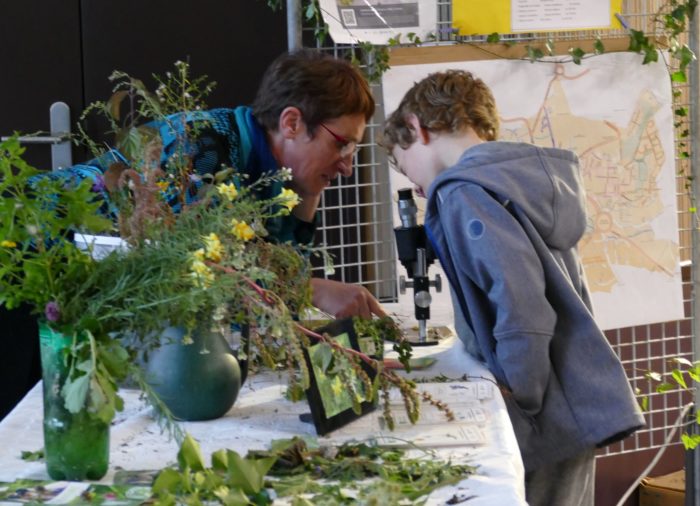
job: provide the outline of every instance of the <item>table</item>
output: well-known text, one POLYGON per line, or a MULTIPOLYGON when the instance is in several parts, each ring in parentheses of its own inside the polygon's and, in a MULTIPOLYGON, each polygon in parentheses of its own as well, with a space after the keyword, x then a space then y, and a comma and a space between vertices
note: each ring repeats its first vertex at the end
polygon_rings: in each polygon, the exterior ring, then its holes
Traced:
MULTIPOLYGON (((214 421, 182 423, 183 428, 199 441, 206 460, 213 451, 223 448, 231 448, 242 454, 251 449, 266 449, 271 440, 289 438, 295 435, 315 436, 314 425, 300 421, 299 415, 309 411, 306 402, 293 403, 283 398, 287 377, 273 373, 265 373, 249 377, 234 406, 226 416, 214 421)), ((435 491, 430 497, 428 504, 443 504, 455 494, 475 497, 467 502, 471 506, 510 506, 525 505, 522 462, 504 402, 498 390, 494 388, 495 395, 481 403, 489 416, 482 428, 486 443, 474 446, 442 447, 435 450, 442 456, 480 466, 477 473, 456 485, 435 491)), ((175 462, 178 447, 175 442, 164 435, 151 415, 151 408, 139 401, 139 391, 121 390, 126 408, 115 419, 111 429, 110 470, 101 482, 109 483, 117 468, 129 470, 159 469, 175 462)), ((23 450, 36 451, 42 447, 42 396, 39 382, 0 424, 0 481, 13 481, 19 478, 46 480, 48 476, 43 462, 25 462, 19 457, 23 450)), ((434 377, 440 373, 454 378, 464 375, 493 379, 485 367, 467 354, 456 337, 444 339, 438 346, 415 348, 415 355, 434 355, 439 361, 428 369, 414 372, 413 377, 434 377)), ((395 313, 402 309, 386 305, 395 313)), ((402 321, 411 321, 406 315, 402 321)))

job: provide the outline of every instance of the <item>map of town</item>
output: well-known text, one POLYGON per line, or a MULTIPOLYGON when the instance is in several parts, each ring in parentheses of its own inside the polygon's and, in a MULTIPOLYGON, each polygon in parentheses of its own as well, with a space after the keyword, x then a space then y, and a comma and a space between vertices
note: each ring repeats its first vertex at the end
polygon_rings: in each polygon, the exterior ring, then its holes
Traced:
MULTIPOLYGON (((524 142, 573 150, 578 156, 587 193, 588 228, 579 246, 590 291, 596 320, 603 330, 679 319, 684 317, 680 269, 677 196, 674 154, 672 94, 668 73, 663 63, 641 65, 641 56, 621 51, 585 59, 581 65, 551 59, 534 63, 528 61, 499 59, 392 66, 383 77, 385 112, 391 112, 411 85, 429 74, 450 68, 470 71, 484 81, 493 91, 501 120, 500 140, 524 142)), ((393 189, 411 185, 398 174, 390 174, 393 189)))
POLYGON ((666 211, 662 198, 659 176, 665 164, 667 155, 661 142, 655 116, 662 105, 649 90, 643 90, 638 97, 635 110, 628 124, 618 125, 608 121, 578 116, 572 113, 562 83, 567 80, 583 79, 591 71, 582 69, 567 76, 564 65, 556 64, 554 75, 550 81, 544 101, 534 117, 524 118, 502 118, 501 140, 529 142, 538 145, 570 149, 579 155, 587 197, 589 220, 587 231, 579 246, 591 292, 610 292, 620 281, 613 266, 625 265, 673 277, 678 267, 679 257, 677 241, 658 236, 652 226, 653 221, 666 211))

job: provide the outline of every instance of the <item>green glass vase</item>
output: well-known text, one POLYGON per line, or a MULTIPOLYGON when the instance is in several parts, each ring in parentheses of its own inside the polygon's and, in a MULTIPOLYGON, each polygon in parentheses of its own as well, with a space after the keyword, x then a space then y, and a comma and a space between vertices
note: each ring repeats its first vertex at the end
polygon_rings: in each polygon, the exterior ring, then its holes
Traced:
POLYGON ((53 330, 44 324, 39 324, 43 389, 43 402, 44 412, 43 423, 45 460, 49 476, 55 480, 98 480, 107 473, 109 461, 109 425, 90 416, 86 409, 73 414, 65 408, 61 391, 68 372, 68 366, 65 359, 65 351, 71 347, 72 337, 53 330))
POLYGON ((191 336, 193 342, 189 344, 181 344, 186 331, 180 327, 168 327, 161 336, 161 343, 159 347, 150 352, 146 364, 146 379, 161 401, 168 407, 175 418, 187 421, 199 421, 215 419, 224 416, 233 405, 238 395, 242 383, 240 366, 232 350, 221 333, 205 331, 194 332, 191 336))

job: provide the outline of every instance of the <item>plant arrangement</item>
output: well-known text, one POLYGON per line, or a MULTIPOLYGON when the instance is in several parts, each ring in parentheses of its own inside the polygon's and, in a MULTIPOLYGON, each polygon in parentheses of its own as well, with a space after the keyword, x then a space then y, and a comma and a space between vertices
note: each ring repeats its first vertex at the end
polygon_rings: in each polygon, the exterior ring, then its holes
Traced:
MULTIPOLYGON (((175 71, 157 79, 158 87, 152 94, 141 81, 121 72, 113 73, 114 93, 108 101, 93 103, 82 118, 97 113, 108 121, 115 148, 105 148, 90 140, 81 126, 80 140, 92 148, 96 159, 74 170, 45 174, 25 164, 17 138, 0 144, 1 193, 0 244, 0 303, 10 308, 29 303, 45 327, 70 339, 62 358, 66 373, 57 389, 66 410, 108 424, 122 407, 117 385, 126 378, 132 378, 169 423, 167 408, 155 397, 134 357, 157 346, 164 326, 178 326, 186 328, 184 346, 201 330, 228 330, 233 325, 250 325, 250 362, 289 371, 288 398, 300 401, 309 385, 309 370, 302 351, 312 343, 322 343, 323 373, 342 376, 352 371, 359 377, 360 391, 352 392, 354 399, 388 399, 388 389, 393 385, 402 390, 410 420, 418 420, 421 400, 435 404, 448 418, 452 415, 444 404, 416 392, 414 383, 383 367, 382 361, 337 344, 334 340, 302 326, 295 318, 310 307, 310 249, 267 241, 266 221, 289 214, 300 199, 284 186, 291 176, 286 168, 249 182, 231 166, 205 176, 194 172, 192 148, 199 133, 208 127, 203 100, 214 85, 190 77, 188 64, 176 62, 175 71), (98 260, 90 251, 79 248, 73 238, 78 234, 120 235, 124 244, 98 260), (378 372, 372 382, 359 363, 366 362, 378 372), (164 134, 174 139, 174 149, 163 150, 164 134)), ((381 342, 390 333, 402 361, 407 367, 411 348, 401 341, 396 324, 386 319, 356 324, 381 342)), ((384 413, 390 427, 394 423, 387 406, 384 413)), ((184 436, 173 424, 169 425, 179 440, 184 436)))
MULTIPOLYGON (((110 300, 104 294, 92 303, 120 307, 136 299, 146 313, 122 312, 119 318, 110 318, 115 328, 137 335, 141 348, 152 345, 148 340, 173 311, 179 315, 172 323, 194 329, 203 322, 213 322, 226 329, 232 324, 251 324, 249 363, 288 370, 288 399, 301 400, 309 384, 309 372, 303 351, 313 342, 321 342, 323 361, 318 366, 329 375, 357 374, 363 391, 352 392, 353 406, 359 410, 360 398, 375 401, 380 390, 385 400, 392 385, 402 390, 410 420, 419 418, 421 400, 432 403, 451 417, 449 409, 438 401, 416 392, 414 383, 383 367, 382 361, 338 344, 328 336, 316 333, 294 319, 310 307, 310 266, 306 257, 321 251, 267 241, 266 221, 289 214, 299 200, 297 194, 283 186, 291 177, 289 169, 248 182, 231 167, 204 177, 194 172, 191 150, 199 134, 209 127, 204 100, 215 86, 204 77, 192 78, 188 64, 176 61, 174 70, 163 77, 153 76, 158 84, 155 93, 149 92, 142 81, 121 72, 113 72, 114 94, 105 102, 96 102, 86 109, 83 118, 96 113, 108 121, 117 150, 103 150, 80 129, 82 141, 91 147, 98 160, 113 159, 104 175, 104 188, 117 208, 120 233, 130 245, 128 253, 111 255, 100 262, 113 277, 107 286, 115 286, 110 300), (372 382, 359 364, 364 361, 378 372, 372 382), (176 141, 163 156, 163 131, 176 141), (159 305, 152 297, 153 285, 165 300, 159 305), (142 278, 145 263, 154 277, 142 278), (171 266, 180 265, 185 272, 175 273, 171 266), (260 199, 261 194, 274 196, 260 199)), ((410 345, 402 339, 397 325, 389 319, 354 320, 360 334, 373 336, 379 343, 392 339, 400 361, 409 369, 410 345)), ((390 427, 394 425, 387 401, 384 414, 390 427)))

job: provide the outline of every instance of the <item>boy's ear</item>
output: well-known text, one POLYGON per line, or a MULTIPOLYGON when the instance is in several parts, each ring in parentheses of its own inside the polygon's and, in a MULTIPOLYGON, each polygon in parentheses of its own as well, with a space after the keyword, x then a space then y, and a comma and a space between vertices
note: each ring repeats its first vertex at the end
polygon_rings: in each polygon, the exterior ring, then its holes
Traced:
POLYGON ((422 127, 419 120, 415 114, 408 114, 407 120, 411 128, 415 133, 415 140, 423 144, 427 144, 430 139, 429 131, 422 127))
POLYGON ((298 133, 304 124, 301 112, 298 108, 291 106, 284 108, 279 117, 278 128, 280 133, 286 138, 294 138, 298 133))

